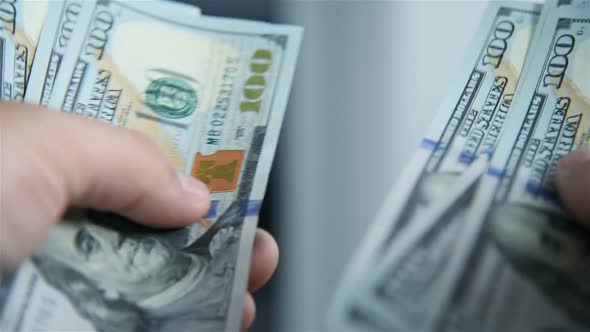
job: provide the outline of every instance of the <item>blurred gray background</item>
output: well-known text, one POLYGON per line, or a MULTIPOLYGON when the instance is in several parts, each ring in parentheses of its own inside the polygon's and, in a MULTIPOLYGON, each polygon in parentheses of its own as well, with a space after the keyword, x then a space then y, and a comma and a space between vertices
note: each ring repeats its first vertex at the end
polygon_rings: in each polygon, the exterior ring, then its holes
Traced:
POLYGON ((270 283, 256 295, 258 313, 253 331, 325 331, 325 317, 333 294, 341 277, 386 194, 416 147, 462 61, 462 55, 472 39, 486 3, 481 1, 424 1, 266 0, 182 0, 199 5, 205 15, 228 16, 302 25, 305 29, 304 39, 278 151, 264 205, 261 226, 269 230, 277 238, 281 251, 281 261, 277 273, 270 283))

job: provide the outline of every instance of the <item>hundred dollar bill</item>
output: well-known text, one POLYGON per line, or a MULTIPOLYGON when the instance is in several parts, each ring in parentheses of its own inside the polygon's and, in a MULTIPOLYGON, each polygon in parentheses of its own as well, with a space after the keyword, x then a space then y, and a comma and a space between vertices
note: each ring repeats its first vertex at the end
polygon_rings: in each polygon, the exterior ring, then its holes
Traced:
POLYGON ((449 188, 441 198, 434 202, 424 214, 423 222, 414 224, 400 230, 399 239, 391 245, 372 273, 366 277, 366 285, 358 299, 358 305, 371 315, 374 321, 388 330, 405 331, 427 331, 444 298, 444 289, 455 280, 448 280, 447 263, 457 245, 457 235, 460 231, 467 205, 481 175, 488 166, 488 158, 479 157, 461 176, 461 181, 453 184, 454 177, 438 177, 438 184, 449 188))
POLYGON ((47 0, 1 0, 0 5, 0 37, 1 63, 0 76, 1 74, 1 100, 23 100, 37 46, 43 23, 47 14, 49 1, 47 0))
POLYGON ((164 232, 142 228, 111 214, 88 211, 74 211, 52 230, 47 244, 28 262, 23 264, 12 279, 0 324, 1 331, 59 330, 64 331, 239 331, 252 247, 258 215, 276 145, 293 74, 301 36, 301 28, 204 17, 190 19, 179 16, 164 16, 147 2, 137 6, 115 1, 98 1, 94 9, 70 77, 62 80, 66 67, 60 69, 51 97, 64 96, 59 103, 64 110, 142 132, 155 140, 178 170, 187 172, 207 184, 212 194, 212 207, 205 218, 190 228, 164 232))
POLYGON ((466 57, 470 66, 466 66, 451 90, 448 98, 441 106, 436 118, 418 150, 406 168, 383 206, 371 230, 366 237, 362 248, 355 258, 334 300, 330 320, 336 325, 346 320, 348 307, 359 293, 359 285, 367 283, 365 271, 375 268, 377 259, 383 255, 391 244, 399 240, 400 230, 422 221, 432 203, 444 195, 446 186, 452 184, 477 156, 485 152, 494 145, 507 114, 540 13, 541 6, 533 3, 493 3, 487 11, 473 45, 466 57))
POLYGON ((513 331, 590 331, 590 293, 587 286, 590 270, 587 263, 590 234, 587 229, 580 227, 563 211, 552 184, 557 164, 561 157, 578 148, 590 146, 590 4, 586 1, 551 1, 555 10, 548 14, 525 76, 526 83, 519 87, 519 93, 513 104, 517 111, 511 118, 486 174, 482 179, 472 204, 467 213, 457 254, 449 261, 449 269, 455 273, 454 286, 448 288, 448 298, 439 315, 437 325, 441 329, 452 331, 462 330, 513 331))
MULTIPOLYGON (((39 40, 39 46, 32 69, 25 97, 26 102, 47 106, 60 68, 64 61, 64 57, 72 50, 78 50, 81 46, 92 11, 94 7, 95 0, 67 0, 63 1, 49 1, 48 13, 39 40), (75 45, 70 47, 72 40, 75 45)), ((162 15, 167 15, 176 17, 182 16, 189 20, 198 18, 201 13, 198 7, 170 1, 151 1, 150 7, 160 6, 157 11, 162 15)), ((146 1, 132 2, 128 5, 142 6, 146 1)))
POLYGON ((62 63, 67 52, 72 51, 69 47, 71 39, 76 33, 81 34, 84 32, 91 15, 94 2, 93 0, 77 1, 65 0, 67 1, 53 1, 49 3, 48 13, 39 40, 39 47, 31 72, 30 78, 25 97, 26 102, 47 106, 56 77, 62 63))
MULTIPOLYGON (((364 304, 372 311, 380 313, 381 318, 399 329, 422 330, 427 328, 440 310, 439 306, 445 299, 446 290, 455 280, 450 279, 453 274, 447 268, 447 264, 458 244, 456 235, 466 221, 464 216, 468 208, 480 175, 486 170, 491 154, 491 145, 486 156, 478 159, 456 180, 440 178, 441 184, 446 188, 445 195, 431 204, 428 211, 419 223, 415 223, 404 229, 398 236, 399 240, 391 245, 373 273, 368 278, 366 294, 364 304)), ((538 24, 542 24, 545 18, 553 9, 545 7, 538 24)), ((532 44, 533 50, 535 41, 541 38, 540 29, 536 29, 532 44)), ((515 97, 520 93, 519 86, 527 82, 521 78, 516 88, 515 97)), ((525 61, 523 72, 527 72, 530 61, 525 61)), ((532 52, 527 52, 527 59, 533 56, 532 52)), ((497 128, 497 136, 501 135, 501 128, 497 128)), ((510 121, 510 116, 506 116, 506 121, 510 121)))

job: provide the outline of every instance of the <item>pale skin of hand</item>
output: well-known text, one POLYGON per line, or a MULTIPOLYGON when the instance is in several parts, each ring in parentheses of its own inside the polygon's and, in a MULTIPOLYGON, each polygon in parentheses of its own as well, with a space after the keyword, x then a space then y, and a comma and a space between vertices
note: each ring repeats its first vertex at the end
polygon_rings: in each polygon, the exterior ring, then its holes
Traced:
MULTIPOLYGON (((178 173, 168 164, 163 154, 149 138, 139 133, 77 116, 48 110, 25 104, 0 103, 0 270, 12 267, 33 253, 45 239, 49 230, 69 207, 85 207, 116 212, 142 224, 152 227, 181 227, 189 225, 203 216, 209 210, 210 196, 205 185, 190 177, 178 173)), ((277 244, 270 234, 260 229, 256 234, 242 324, 243 331, 252 324, 255 316, 255 304, 251 294, 265 284, 273 274, 278 262, 279 253, 277 244)))

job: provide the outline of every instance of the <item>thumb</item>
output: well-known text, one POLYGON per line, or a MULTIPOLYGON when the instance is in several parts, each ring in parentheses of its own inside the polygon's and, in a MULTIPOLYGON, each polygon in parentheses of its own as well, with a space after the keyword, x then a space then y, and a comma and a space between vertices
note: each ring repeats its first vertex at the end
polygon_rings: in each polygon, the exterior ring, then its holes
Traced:
POLYGON ((53 223, 59 220, 69 206, 85 207, 116 212, 136 221, 154 227, 181 227, 196 221, 205 214, 209 207, 209 194, 205 185, 191 177, 177 173, 167 162, 165 157, 153 141, 140 133, 69 114, 48 111, 31 105, 13 104, 0 104, 0 267, 14 264, 19 260, 31 254, 45 238, 53 223))
POLYGON ((583 148, 568 155, 561 160, 558 167, 556 181, 556 186, 565 207, 576 219, 583 223, 590 224, 590 149, 583 148))

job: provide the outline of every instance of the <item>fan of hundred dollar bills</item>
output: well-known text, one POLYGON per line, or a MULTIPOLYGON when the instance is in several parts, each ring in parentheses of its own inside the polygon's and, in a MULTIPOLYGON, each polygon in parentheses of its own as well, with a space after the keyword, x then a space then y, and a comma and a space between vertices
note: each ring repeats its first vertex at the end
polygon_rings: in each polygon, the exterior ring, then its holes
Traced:
POLYGON ((481 28, 466 56, 466 61, 430 129, 379 213, 373 227, 368 233, 334 299, 329 321, 334 331, 496 331, 509 332, 590 331, 590 269, 589 265, 590 232, 575 225, 562 208, 551 183, 560 157, 578 148, 590 146, 590 2, 586 0, 555 0, 544 2, 492 2, 481 21, 481 28))
POLYGON ((52 231, 45 246, 16 270, 2 275, 0 291, 0 331, 239 331, 255 229, 294 72, 302 31, 297 27, 249 21, 201 16, 199 8, 169 1, 51 0, 2 0, 0 4, 0 99, 38 104, 140 131, 156 141, 176 169, 190 174, 207 184, 212 194, 212 207, 205 218, 190 228, 164 232, 139 227, 115 215, 96 211, 71 211, 52 231))

